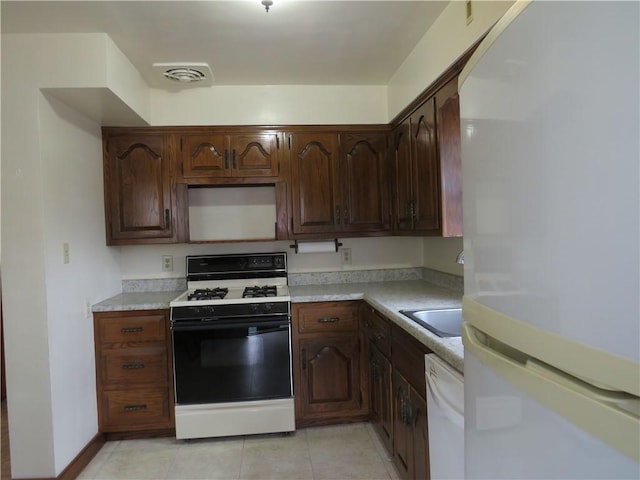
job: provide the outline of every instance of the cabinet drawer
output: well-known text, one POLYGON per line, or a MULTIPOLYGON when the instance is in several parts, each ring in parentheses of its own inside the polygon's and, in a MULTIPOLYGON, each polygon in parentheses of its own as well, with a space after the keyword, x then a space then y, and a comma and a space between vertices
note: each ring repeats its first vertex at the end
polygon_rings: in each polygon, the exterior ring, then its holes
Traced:
POLYGON ((169 393, 169 389, 164 388, 156 389, 138 389, 126 391, 121 390, 113 391, 103 391, 102 396, 103 407, 102 411, 104 428, 108 431, 131 430, 146 428, 163 428, 171 427, 171 415, 169 393))
POLYGON ((299 333, 332 332, 358 331, 358 323, 357 306, 352 303, 341 302, 345 304, 337 303, 309 304, 297 307, 298 329, 299 333))
POLYGON ((120 349, 104 349, 101 354, 101 378, 104 385, 119 383, 129 383, 133 384, 148 383, 168 383, 169 370, 167 348, 163 345, 153 347, 132 348, 120 349))
POLYGON ((391 327, 387 322, 376 310, 365 304, 362 324, 364 334, 380 351, 384 355, 389 359, 391 352, 391 327))
POLYGON ((99 342, 106 343, 141 342, 165 341, 166 337, 166 322, 165 315, 161 314, 136 314, 138 315, 111 317, 98 317, 96 321, 99 338, 99 342))

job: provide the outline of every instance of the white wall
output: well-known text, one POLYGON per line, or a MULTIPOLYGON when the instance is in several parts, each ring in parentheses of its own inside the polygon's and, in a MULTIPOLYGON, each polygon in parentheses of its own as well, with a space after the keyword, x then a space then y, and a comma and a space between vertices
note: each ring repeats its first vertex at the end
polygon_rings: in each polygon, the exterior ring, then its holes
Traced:
POLYGON ((49 362, 56 472, 61 472, 97 432, 97 413, 92 316, 86 307, 101 300, 103 295, 111 295, 119 290, 120 275, 117 269, 118 250, 105 247, 101 142, 100 126, 55 99, 41 95, 39 104, 40 138, 42 144, 50 147, 42 150, 41 157, 43 170, 45 253, 47 310, 49 338, 49 362), (63 263, 62 245, 65 241, 69 244, 70 259, 68 265, 63 263))
POLYGON ((199 244, 127 246, 121 247, 121 270, 123 279, 173 278, 185 276, 185 255, 286 251, 288 255, 288 266, 291 273, 321 272, 342 270, 346 271, 357 270, 418 267, 423 265, 423 251, 422 238, 418 237, 397 238, 393 237, 379 237, 375 238, 351 238, 339 239, 344 248, 352 248, 352 265, 341 266, 340 255, 335 253, 295 254, 293 249, 289 247, 294 241, 199 244), (174 271, 166 273, 162 272, 162 255, 173 255, 174 271))
POLYGON ((329 86, 279 85, 277 86, 218 86, 194 88, 173 92, 157 89, 151 89, 151 111, 150 120, 152 125, 257 125, 387 123, 388 119, 386 92, 386 86, 329 86))
POLYGON ((2 35, 2 278, 6 365, 12 473, 13 478, 56 477, 97 432, 92 322, 84 313, 85 298, 92 302, 120 291, 117 250, 106 248, 104 240, 101 139, 98 125, 41 94, 40 87, 104 85, 107 43, 104 35, 2 35), (62 244, 65 240, 70 243, 70 264, 62 264, 62 244))
POLYGON ((472 2, 473 10, 473 21, 467 26, 466 19, 465 1, 453 0, 443 11, 411 53, 393 76, 388 86, 388 102, 389 120, 394 117, 435 80, 505 13, 514 1, 477 1, 472 2))
POLYGON ((463 276, 463 265, 457 264, 456 259, 458 255, 463 249, 463 238, 458 238, 425 237, 424 240, 424 266, 428 268, 459 276, 463 276))

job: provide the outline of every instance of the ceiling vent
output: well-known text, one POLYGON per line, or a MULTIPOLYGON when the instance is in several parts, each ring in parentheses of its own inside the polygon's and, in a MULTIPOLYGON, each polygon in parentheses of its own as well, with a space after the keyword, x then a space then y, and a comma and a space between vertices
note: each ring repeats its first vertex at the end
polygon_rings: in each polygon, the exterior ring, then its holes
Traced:
POLYGON ((207 63, 177 63, 154 63, 152 67, 163 75, 162 83, 166 85, 168 84, 180 87, 193 86, 208 86, 213 84, 213 75, 211 69, 207 63))

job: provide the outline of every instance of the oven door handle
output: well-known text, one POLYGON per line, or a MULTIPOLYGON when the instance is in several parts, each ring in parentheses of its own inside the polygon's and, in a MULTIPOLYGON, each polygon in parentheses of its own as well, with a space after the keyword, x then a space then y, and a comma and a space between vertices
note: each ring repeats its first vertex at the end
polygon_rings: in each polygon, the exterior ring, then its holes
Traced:
POLYGON ((184 331, 193 331, 216 330, 233 328, 254 327, 271 327, 275 328, 289 326, 291 322, 289 317, 264 317, 240 320, 210 319, 204 319, 193 321, 180 321, 172 322, 171 326, 171 330, 175 332, 184 331))

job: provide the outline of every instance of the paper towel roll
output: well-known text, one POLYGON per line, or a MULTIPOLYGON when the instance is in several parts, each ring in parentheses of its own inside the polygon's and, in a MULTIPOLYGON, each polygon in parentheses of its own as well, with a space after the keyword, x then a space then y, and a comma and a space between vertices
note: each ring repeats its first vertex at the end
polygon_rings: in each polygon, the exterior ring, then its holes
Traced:
POLYGON ((336 240, 325 240, 323 241, 315 241, 297 242, 297 253, 336 253, 336 240))

